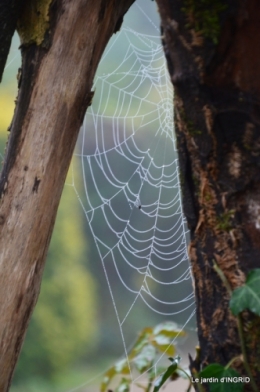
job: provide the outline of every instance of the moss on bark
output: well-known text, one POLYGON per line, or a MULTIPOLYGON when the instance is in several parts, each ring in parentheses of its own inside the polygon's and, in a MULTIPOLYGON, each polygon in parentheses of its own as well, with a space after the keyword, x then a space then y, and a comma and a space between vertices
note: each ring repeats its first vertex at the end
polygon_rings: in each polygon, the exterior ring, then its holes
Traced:
POLYGON ((21 41, 23 45, 35 44, 39 46, 44 42, 45 35, 48 30, 49 26, 49 11, 52 0, 31 0, 26 2, 24 6, 20 17, 18 21, 17 28, 21 41))

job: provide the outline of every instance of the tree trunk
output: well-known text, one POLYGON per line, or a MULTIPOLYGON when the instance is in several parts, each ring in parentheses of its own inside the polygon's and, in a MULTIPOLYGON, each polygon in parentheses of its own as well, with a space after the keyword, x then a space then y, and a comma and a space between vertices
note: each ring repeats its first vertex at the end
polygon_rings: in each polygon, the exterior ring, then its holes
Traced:
POLYGON ((22 73, 19 92, 0 183, 0 312, 1 316, 0 331, 0 392, 6 392, 9 388, 14 367, 18 357, 30 316, 38 296, 45 259, 66 174, 70 163, 76 140, 86 109, 90 105, 93 94, 91 90, 94 75, 102 53, 111 35, 119 29, 125 13, 134 0, 80 0, 72 2, 68 0, 44 1, 31 0, 27 1, 18 25, 20 35, 22 42, 22 73))
MULTIPOLYGON (((215 261, 233 289, 240 286, 251 269, 260 267, 260 78, 260 54, 259 50, 260 34, 260 4, 258 0, 213 0, 157 0, 162 21, 162 37, 169 70, 175 91, 175 122, 178 144, 184 210, 191 233, 191 242, 189 248, 196 294, 198 332, 201 352, 200 363, 197 370, 215 362, 225 365, 234 357, 242 353, 238 337, 237 321, 231 314, 229 308, 229 294, 213 267, 215 261)), ((243 318, 249 362, 257 384, 260 391, 260 359, 259 318, 244 311, 243 318)), ((238 360, 233 365, 241 374, 245 374, 243 363, 238 360)))

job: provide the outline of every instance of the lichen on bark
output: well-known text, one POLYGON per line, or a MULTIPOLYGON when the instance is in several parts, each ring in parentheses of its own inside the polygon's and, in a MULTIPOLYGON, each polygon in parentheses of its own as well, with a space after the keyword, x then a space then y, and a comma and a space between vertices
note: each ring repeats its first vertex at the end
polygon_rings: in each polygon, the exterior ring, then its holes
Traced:
POLYGON ((22 12, 17 24, 17 30, 23 45, 35 44, 39 46, 44 42, 45 35, 48 30, 49 26, 49 11, 52 1, 53 0, 30 0, 25 3, 22 12))

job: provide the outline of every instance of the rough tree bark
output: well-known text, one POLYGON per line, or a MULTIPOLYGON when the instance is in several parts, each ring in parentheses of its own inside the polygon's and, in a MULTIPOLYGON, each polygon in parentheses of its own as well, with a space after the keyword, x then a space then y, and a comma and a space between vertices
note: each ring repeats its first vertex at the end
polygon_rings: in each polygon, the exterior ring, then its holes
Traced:
POLYGON ((0 331, 0 392, 6 392, 9 388, 13 371, 23 340, 28 321, 38 296, 44 263, 64 182, 80 127, 87 107, 91 104, 92 95, 91 88, 95 72, 103 51, 111 35, 119 29, 125 13, 134 0, 78 0, 73 2, 69 0, 26 0, 18 25, 22 44, 22 73, 19 92, 0 182, 0 312, 1 316, 0 331))
MULTIPOLYGON (((241 353, 236 320, 229 311, 229 295, 218 275, 213 268, 213 262, 217 263, 233 289, 242 284, 247 274, 251 269, 260 267, 260 85, 260 53, 258 48, 260 40, 260 4, 258 0, 157 0, 162 22, 162 37, 169 70, 175 91, 175 122, 177 134, 184 208, 191 234, 190 254, 196 294, 198 331, 201 352, 199 362, 191 363, 191 368, 201 369, 207 364, 217 362, 224 365, 241 353)), ((253 374, 260 391, 260 351, 259 318, 245 311, 243 316, 248 358, 253 374)), ((237 360, 234 364, 241 374, 245 374, 242 361, 237 360)), ((250 384, 246 390, 252 390, 250 384)))

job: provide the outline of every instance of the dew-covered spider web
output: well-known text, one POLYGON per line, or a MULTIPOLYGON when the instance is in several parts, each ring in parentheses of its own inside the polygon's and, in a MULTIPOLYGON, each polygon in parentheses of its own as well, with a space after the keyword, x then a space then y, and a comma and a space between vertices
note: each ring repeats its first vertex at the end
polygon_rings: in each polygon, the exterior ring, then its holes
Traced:
MULTIPOLYGON (((70 173, 65 186, 73 189, 75 198, 80 205, 86 224, 91 260, 87 260, 98 284, 98 293, 100 300, 99 321, 102 353, 98 357, 106 356, 115 360, 124 359, 131 366, 129 355, 132 345, 142 328, 168 321, 177 323, 181 329, 190 330, 194 327, 195 306, 187 248, 189 236, 182 208, 176 144, 173 122, 173 92, 161 43, 159 20, 155 3, 147 0, 137 0, 125 17, 121 31, 112 37, 100 63, 93 87, 94 93, 93 103, 86 114, 78 140, 70 173)), ((63 388, 65 392, 98 390, 98 385, 108 366, 101 361, 96 372, 73 389, 63 388)), ((153 365, 156 373, 167 356, 162 354, 153 365)), ((140 374, 131 373, 132 386, 136 386, 140 379, 140 374)), ((194 345, 192 341, 190 346, 179 347, 181 356, 194 345)))
POLYGON ((86 115, 75 153, 80 161, 80 168, 74 169, 80 171, 79 182, 73 176, 71 184, 75 190, 86 217, 97 251, 99 265, 104 274, 107 287, 106 306, 117 321, 117 331, 111 331, 111 338, 122 340, 122 354, 127 357, 128 348, 134 335, 151 320, 152 325, 156 321, 172 320, 185 325, 191 320, 194 314, 194 297, 187 251, 188 232, 182 210, 176 144, 173 123, 173 94, 161 42, 158 16, 147 12, 148 4, 140 0, 133 6, 135 18, 129 11, 121 30, 112 40, 103 57, 93 87, 95 92, 93 102, 86 115), (136 20, 137 9, 140 20, 136 20))

